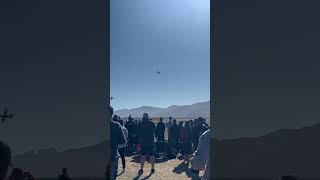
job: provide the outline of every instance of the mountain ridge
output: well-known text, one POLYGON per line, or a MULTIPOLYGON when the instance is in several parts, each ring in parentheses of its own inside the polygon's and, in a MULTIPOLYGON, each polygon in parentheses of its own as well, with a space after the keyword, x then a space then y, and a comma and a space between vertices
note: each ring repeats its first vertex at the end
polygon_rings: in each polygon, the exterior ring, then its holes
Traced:
POLYGON ((142 106, 137 108, 127 109, 120 109, 115 111, 115 114, 119 115, 121 117, 127 117, 130 115, 135 118, 137 118, 141 117, 143 113, 147 112, 148 113, 150 117, 168 117, 173 116, 171 117, 188 118, 196 118, 200 116, 207 118, 210 118, 210 101, 206 101, 204 102, 199 102, 189 105, 172 105, 166 108, 155 107, 151 106, 142 106))

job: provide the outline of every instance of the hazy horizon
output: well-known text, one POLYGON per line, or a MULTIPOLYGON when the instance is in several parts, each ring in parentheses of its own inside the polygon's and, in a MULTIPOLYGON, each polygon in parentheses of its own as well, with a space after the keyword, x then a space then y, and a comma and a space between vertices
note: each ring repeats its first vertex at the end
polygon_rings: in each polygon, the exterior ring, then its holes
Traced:
POLYGON ((115 111, 122 110, 126 110, 126 109, 130 110, 131 109, 135 109, 143 107, 148 107, 163 108, 169 108, 171 106, 186 106, 195 104, 199 103, 203 103, 210 102, 210 100, 206 100, 208 101, 203 101, 195 102, 188 104, 173 104, 168 106, 164 106, 158 107, 160 106, 147 105, 137 106, 139 107, 127 108, 115 109, 115 111))

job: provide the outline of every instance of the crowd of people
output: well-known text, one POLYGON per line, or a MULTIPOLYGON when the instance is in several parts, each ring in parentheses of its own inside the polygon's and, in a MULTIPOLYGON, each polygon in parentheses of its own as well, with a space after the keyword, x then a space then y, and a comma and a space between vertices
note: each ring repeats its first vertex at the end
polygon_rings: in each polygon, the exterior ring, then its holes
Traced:
MULTIPOLYGON (((117 115, 113 115, 111 125, 111 138, 110 143, 112 148, 111 152, 110 171, 111 180, 116 179, 118 170, 118 159, 121 158, 123 172, 126 166, 125 154, 140 153, 140 169, 137 174, 142 175, 144 172, 144 165, 147 157, 149 157, 151 165, 151 173, 155 173, 155 161, 160 153, 164 154, 164 157, 170 159, 177 158, 180 153, 183 158, 183 163, 191 164, 194 173, 199 174, 199 170, 205 170, 203 179, 209 179, 209 164, 208 159, 209 159, 210 133, 209 126, 206 122, 206 119, 200 117, 194 120, 180 121, 178 122, 170 116, 168 122, 164 123, 161 117, 156 125, 150 118, 148 114, 144 113, 141 119, 134 119, 129 115, 127 122, 126 122, 117 115), (191 162, 190 156, 194 156, 191 162), (166 132, 167 128, 167 137, 165 136, 166 132)), ((110 114, 113 114, 113 110, 110 106, 110 114)))

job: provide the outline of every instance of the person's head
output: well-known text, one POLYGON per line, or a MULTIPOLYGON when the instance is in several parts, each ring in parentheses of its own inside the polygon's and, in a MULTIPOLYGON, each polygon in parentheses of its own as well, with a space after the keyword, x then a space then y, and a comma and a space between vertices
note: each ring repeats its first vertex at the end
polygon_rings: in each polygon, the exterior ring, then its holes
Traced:
POLYGON ((160 122, 163 122, 163 118, 161 116, 160 118, 160 122))
POLYGON ((118 116, 116 115, 114 115, 112 120, 114 121, 118 121, 118 116))
POLYGON ((24 180, 24 174, 22 169, 18 168, 14 168, 11 173, 11 174, 8 179, 9 180, 24 180))
POLYGON ((189 121, 186 121, 185 123, 185 127, 189 127, 190 125, 189 121))
POLYGON ((179 125, 182 126, 183 125, 183 121, 179 121, 179 125))
POLYGON ((62 174, 66 175, 67 173, 67 168, 63 168, 62 170, 62 174))
POLYGON ((109 114, 110 118, 111 118, 113 114, 113 109, 110 105, 109 111, 110 115, 109 114))
POLYGON ((204 121, 202 117, 199 117, 198 119, 198 123, 203 123, 204 121))
POLYGON ((173 124, 176 124, 176 119, 173 119, 173 124))
POLYGON ((146 113, 144 113, 143 116, 143 120, 149 120, 149 115, 146 113))
POLYGON ((121 119, 120 118, 119 122, 121 125, 122 127, 124 125, 124 121, 121 119))
POLYGON ((6 177, 9 165, 10 167, 11 165, 11 151, 10 147, 6 144, 4 142, 0 141, 0 180, 4 180, 6 177))
POLYGON ((172 117, 169 117, 169 121, 171 122, 172 121, 172 117))

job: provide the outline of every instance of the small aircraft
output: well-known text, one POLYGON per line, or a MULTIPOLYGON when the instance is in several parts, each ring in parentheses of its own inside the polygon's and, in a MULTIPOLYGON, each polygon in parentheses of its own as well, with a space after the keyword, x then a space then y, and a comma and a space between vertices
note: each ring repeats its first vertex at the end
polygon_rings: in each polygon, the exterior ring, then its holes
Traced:
POLYGON ((12 119, 13 115, 13 113, 9 114, 8 115, 8 111, 7 108, 6 108, 2 116, 1 114, 0 117, 3 125, 4 121, 5 123, 6 118, 8 118, 12 119))
POLYGON ((111 95, 110 100, 116 99, 112 96, 111 95))
POLYGON ((159 70, 156 71, 156 72, 159 76, 161 74, 159 70))

